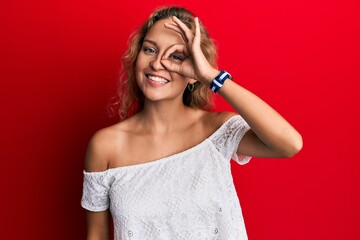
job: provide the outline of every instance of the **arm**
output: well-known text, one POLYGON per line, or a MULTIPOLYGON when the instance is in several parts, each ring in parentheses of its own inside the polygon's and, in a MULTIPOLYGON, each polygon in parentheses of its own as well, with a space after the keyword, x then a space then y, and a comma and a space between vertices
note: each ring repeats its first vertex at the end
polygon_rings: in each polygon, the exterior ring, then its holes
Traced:
MULTIPOLYGON (((238 154, 259 157, 290 157, 297 153, 302 147, 302 137, 289 123, 272 108, 258 97, 249 91, 228 79, 221 88, 219 92, 226 100, 245 120, 250 125, 251 129, 245 134, 237 151, 238 154)), ((178 64, 165 59, 173 50, 182 50, 181 46, 174 46, 168 50, 164 57, 163 64, 169 71, 173 71, 193 79, 196 79, 206 84, 210 85, 212 80, 219 74, 219 70, 215 69, 209 64, 201 50, 200 45, 200 32, 199 21, 195 17, 195 35, 191 32, 189 28, 178 19, 174 17, 173 24, 165 24, 165 27, 169 28, 182 35, 186 46, 185 51, 191 56, 180 64, 178 64)))
POLYGON ((244 136, 238 149, 238 154, 259 157, 270 157, 275 158, 280 157, 291 157, 301 150, 302 146, 302 137, 283 117, 261 99, 249 91, 230 80, 227 80, 221 88, 219 93, 245 120, 249 124, 251 128, 244 136))
MULTIPOLYGON (((88 145, 86 157, 85 162, 85 171, 90 172, 97 172, 107 170, 108 160, 107 154, 109 146, 108 142, 109 140, 106 130, 99 130, 91 139, 88 145)), ((109 240, 109 230, 110 228, 109 223, 110 217, 110 213, 109 209, 105 210, 106 211, 95 212, 87 210, 86 212, 87 226, 87 240, 109 240)))
POLYGON ((86 218, 87 216, 87 240, 109 240, 109 220, 110 214, 109 210, 105 210, 107 211, 95 212, 87 211, 86 218))

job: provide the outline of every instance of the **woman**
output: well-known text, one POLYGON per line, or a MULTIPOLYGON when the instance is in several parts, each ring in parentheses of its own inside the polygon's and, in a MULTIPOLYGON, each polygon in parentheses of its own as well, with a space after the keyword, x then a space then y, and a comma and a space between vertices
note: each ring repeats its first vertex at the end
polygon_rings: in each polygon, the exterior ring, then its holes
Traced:
POLYGON ((115 239, 247 239, 245 226, 230 170, 230 158, 241 164, 247 163, 251 156, 262 158, 291 157, 302 148, 302 139, 299 133, 273 109, 255 95, 232 81, 229 73, 217 70, 215 48, 203 25, 192 13, 182 8, 170 7, 159 9, 153 13, 134 37, 130 47, 124 58, 127 77, 120 113, 123 120, 115 125, 99 130, 92 138, 89 144, 85 165, 82 205, 87 210, 88 239, 109 239, 109 215, 113 218, 115 239), (219 93, 238 113, 221 112, 217 113, 208 111, 211 91, 219 93))

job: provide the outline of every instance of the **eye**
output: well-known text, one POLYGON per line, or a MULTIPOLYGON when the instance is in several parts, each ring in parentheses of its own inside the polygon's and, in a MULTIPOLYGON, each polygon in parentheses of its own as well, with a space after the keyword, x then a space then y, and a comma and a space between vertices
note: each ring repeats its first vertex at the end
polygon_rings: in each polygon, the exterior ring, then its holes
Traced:
POLYGON ((185 60, 185 56, 184 56, 180 54, 172 54, 168 57, 170 58, 177 61, 181 61, 185 60))
POLYGON ((156 51, 154 48, 146 47, 147 46, 143 47, 143 51, 147 53, 153 54, 157 52, 156 51))

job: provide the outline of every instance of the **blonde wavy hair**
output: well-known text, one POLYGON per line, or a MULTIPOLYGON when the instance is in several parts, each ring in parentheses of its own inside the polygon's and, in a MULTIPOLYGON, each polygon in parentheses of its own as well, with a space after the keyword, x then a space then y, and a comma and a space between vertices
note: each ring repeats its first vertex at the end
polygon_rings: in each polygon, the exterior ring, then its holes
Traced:
MULTIPOLYGON (((141 50, 144 38, 151 28, 157 21, 175 16, 179 19, 193 31, 194 31, 194 14, 185 8, 170 6, 172 7, 163 7, 158 9, 152 13, 144 24, 130 36, 130 44, 122 59, 122 72, 120 76, 120 84, 116 103, 112 105, 119 109, 117 111, 113 109, 113 112, 118 112, 121 120, 128 118, 142 109, 144 104, 144 96, 137 84, 135 76, 137 56, 141 50)), ((183 95, 183 103, 187 106, 200 109, 209 110, 212 105, 212 92, 206 84, 196 81, 193 91, 189 91, 187 87, 183 95)), ((201 48, 208 62, 215 68, 217 68, 217 53, 215 45, 204 26, 200 21, 201 43, 201 48)))

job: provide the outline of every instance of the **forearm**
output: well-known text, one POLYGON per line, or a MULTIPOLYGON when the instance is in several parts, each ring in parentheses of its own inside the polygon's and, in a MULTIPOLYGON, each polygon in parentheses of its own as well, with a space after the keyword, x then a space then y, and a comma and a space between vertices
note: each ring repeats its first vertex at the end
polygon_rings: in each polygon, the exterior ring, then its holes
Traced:
POLYGON ((219 93, 235 110, 238 113, 243 117, 257 136, 268 148, 282 156, 288 157, 297 153, 302 148, 302 139, 300 134, 278 113, 266 103, 254 94, 230 80, 227 80, 220 89, 219 93))

